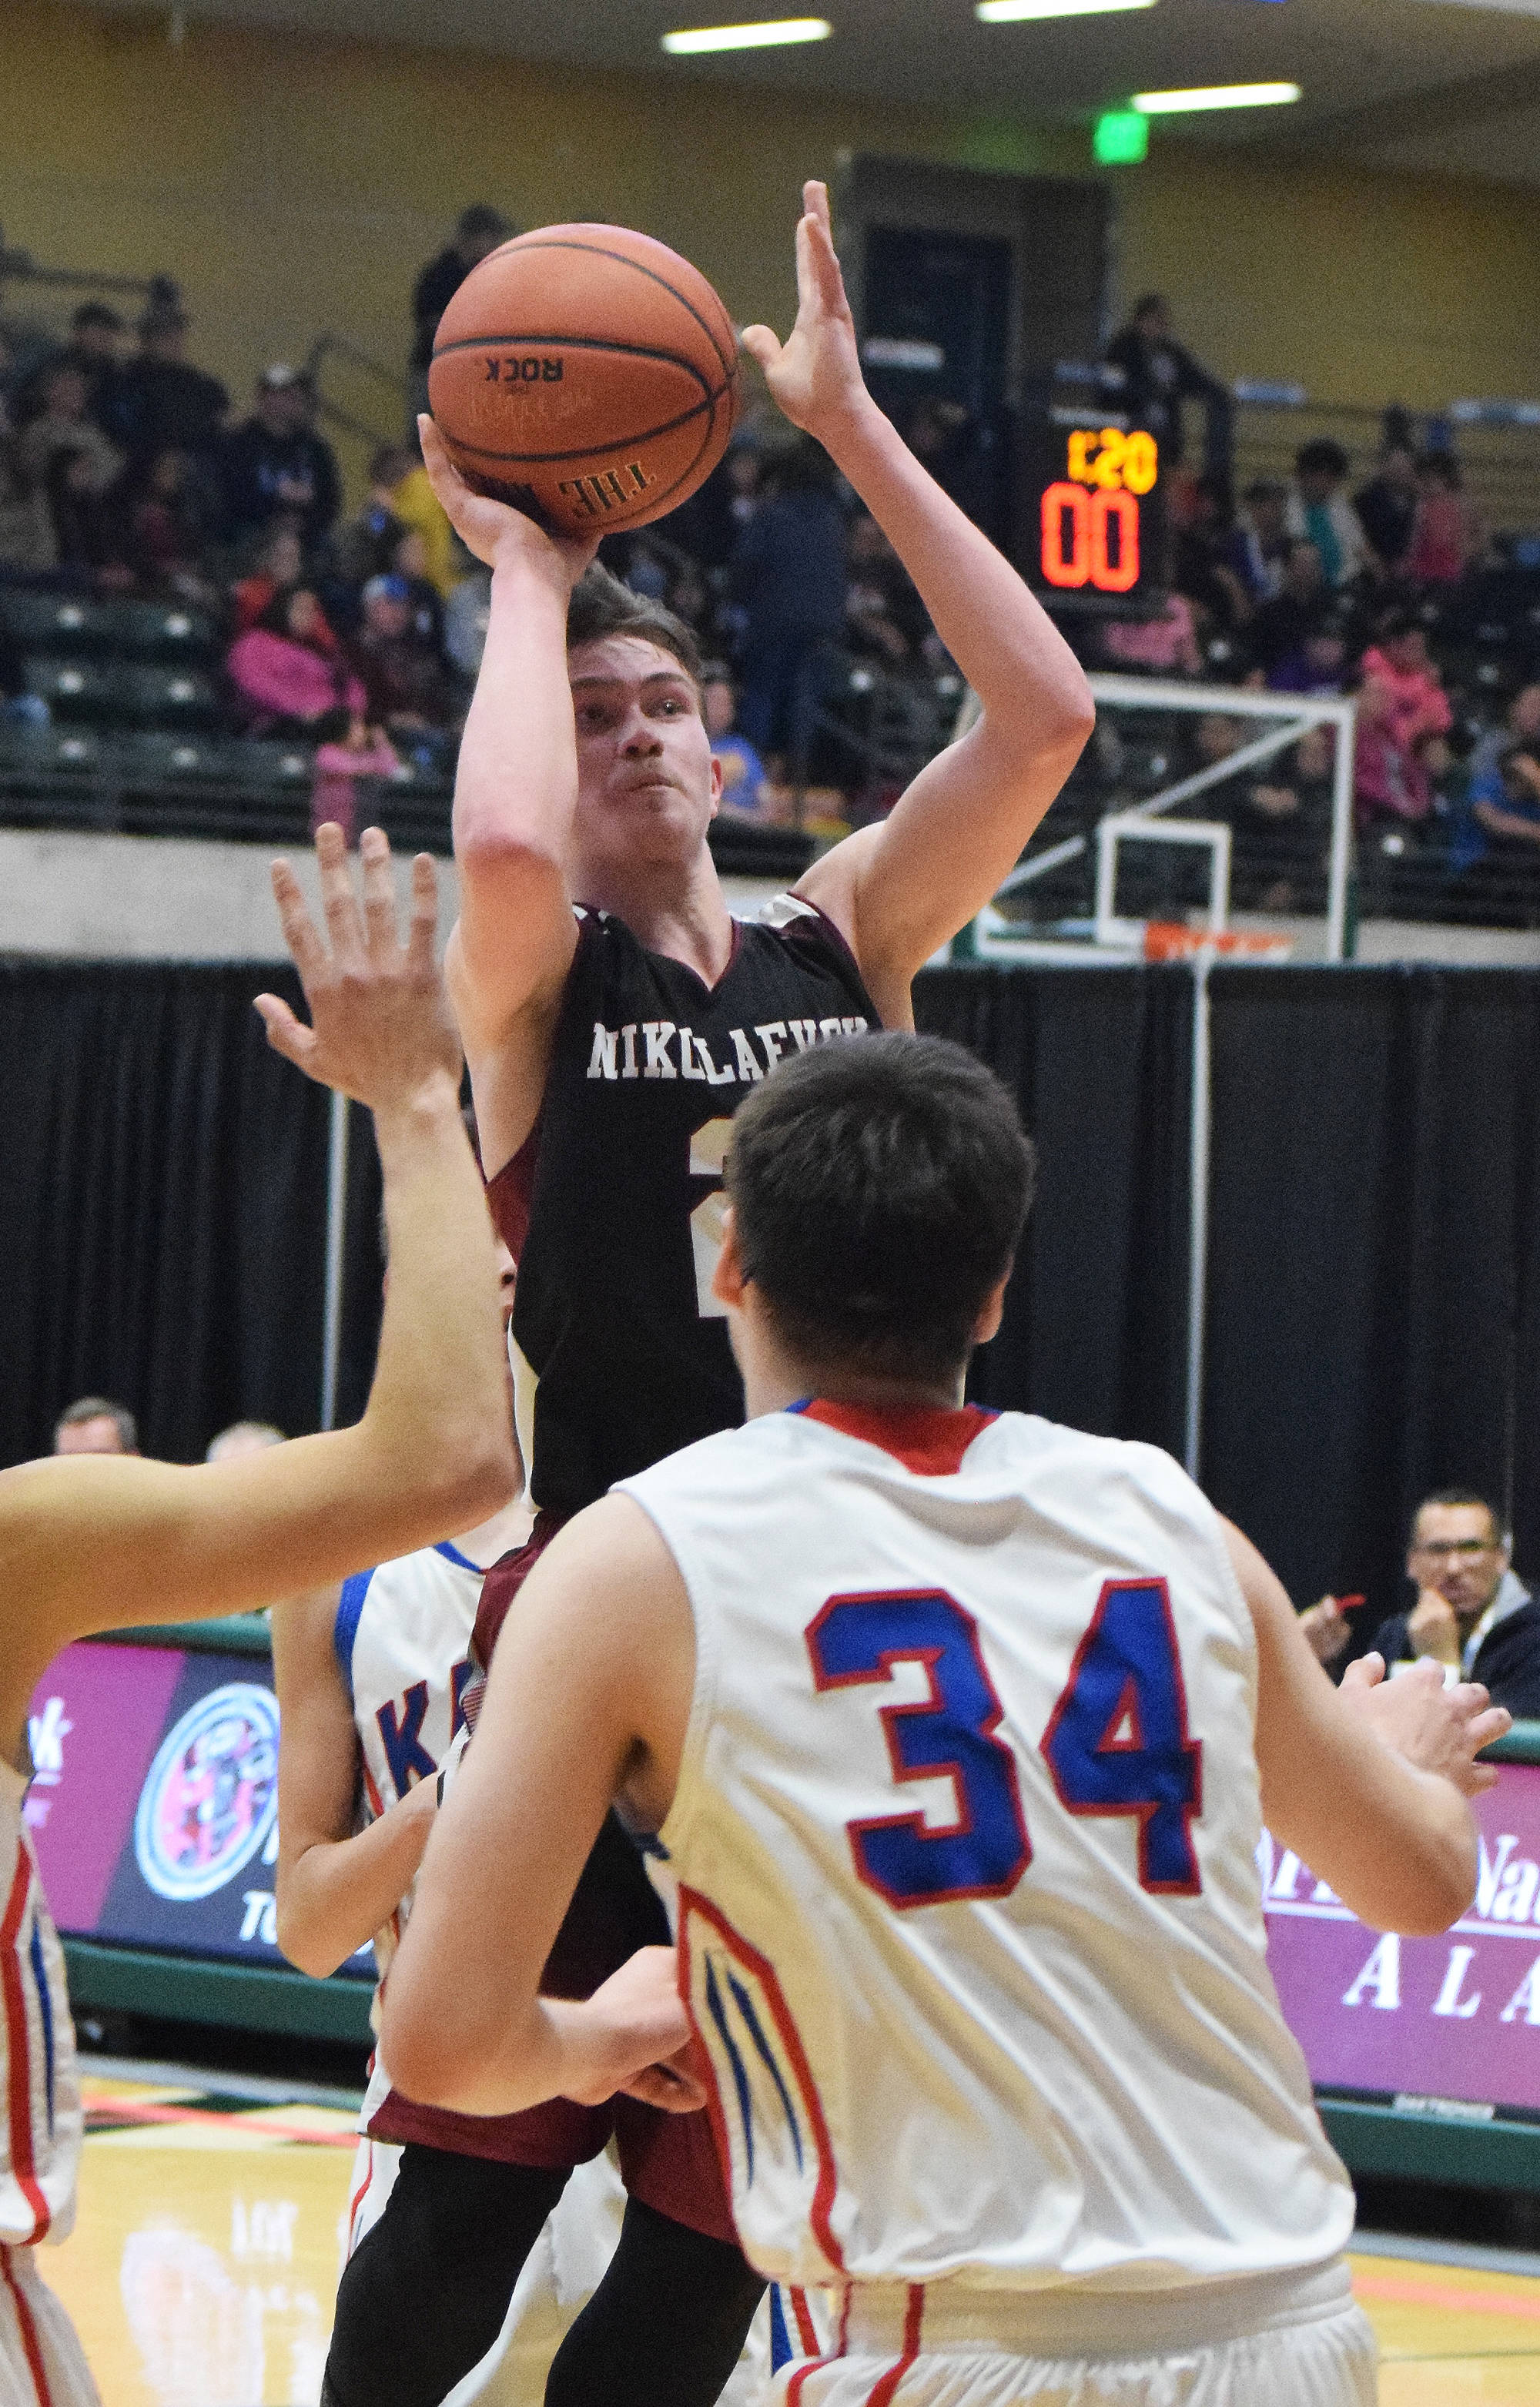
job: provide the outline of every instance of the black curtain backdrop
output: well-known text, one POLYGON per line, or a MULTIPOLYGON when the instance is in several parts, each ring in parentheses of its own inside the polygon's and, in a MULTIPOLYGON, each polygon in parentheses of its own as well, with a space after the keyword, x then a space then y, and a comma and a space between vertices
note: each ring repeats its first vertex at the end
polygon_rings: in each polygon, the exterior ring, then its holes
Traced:
MULTIPOLYGON (((1216 1502, 1254 1535, 1302 1604, 1325 1590, 1366 1592, 1365 1626, 1400 1602, 1404 1524, 1420 1494, 1454 1481, 1485 1488, 1513 1514, 1519 1570, 1540 1570, 1540 972, 1218 968, 1211 976, 1213 1136, 1202 1479, 1216 1502)), ((271 967, 0 962, 0 1200, 7 1249, 0 1287, 0 1460, 45 1451, 58 1410, 87 1390, 121 1398, 138 1413, 148 1452, 194 1460, 219 1427, 250 1415, 298 1433, 319 1421, 329 1099, 268 1049, 250 999, 265 985, 298 995, 271 967)), ((1014 1090, 1040 1149, 1039 1194, 1000 1335, 975 1367, 977 1398, 1183 1451, 1187 1303, 1189 1112, 1193 974, 1182 966, 1074 971, 987 967, 928 972, 916 989, 919 1022, 979 1051, 1014 1090)), ((366 1114, 353 1111, 346 1228, 347 1300, 337 1415, 355 1417, 368 1389, 379 1308, 378 1171, 366 1114)))
POLYGON ((1100 1433, 1146 1439, 1181 1455, 1185 1407, 1191 984, 1182 969, 1038 971, 990 967, 930 971, 916 983, 917 1024, 966 1045, 992 1065, 1016 1096, 1038 1149, 1038 1191, 999 1335, 977 1360, 970 1390, 980 1403, 1022 1408, 1100 1433))
MULTIPOLYGON (((7 1239, 0 1288, 0 1459, 10 1462, 48 1450, 57 1412, 80 1393, 105 1393, 136 1411, 144 1450, 167 1460, 198 1460, 212 1433, 239 1417, 272 1420, 291 1434, 316 1428, 319 1417, 329 1098, 269 1049, 250 998, 266 987, 299 1004, 297 980, 264 964, 226 967, 22 962, 0 962, 0 1219, 7 1239)), ((355 1416, 366 1392, 378 1316, 378 1169, 366 1114, 352 1112, 349 1279, 339 1417, 355 1416)))
POLYGON ((1540 974, 1399 966, 1395 968, 1219 969, 1212 974, 1213 1116, 1207 1332, 1201 1478, 1217 1503, 1249 1531, 1302 1603, 1327 1590, 1367 1594, 1355 1634, 1366 1645, 1380 1617, 1407 1602, 1403 1568, 1407 1523, 1419 1498, 1439 1486, 1471 1485, 1513 1515, 1518 1569, 1540 1578, 1540 1183, 1536 1097, 1540 1067, 1540 974))

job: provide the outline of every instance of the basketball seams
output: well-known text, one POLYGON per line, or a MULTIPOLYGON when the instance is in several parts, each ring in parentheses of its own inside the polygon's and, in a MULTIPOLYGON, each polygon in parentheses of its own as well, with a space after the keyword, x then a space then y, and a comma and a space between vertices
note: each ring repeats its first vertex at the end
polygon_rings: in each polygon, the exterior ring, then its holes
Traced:
MULTIPOLYGON (((602 525, 608 532, 618 532, 625 528, 646 525, 665 514, 670 496, 691 478, 711 440, 716 425, 717 399, 711 399, 699 406, 699 410, 688 414, 687 419, 676 422, 682 425, 704 409, 711 413, 701 443, 688 463, 663 491, 650 498, 644 512, 638 515, 634 512, 625 511, 589 522, 596 526, 602 525)), ((557 530, 563 533, 581 532, 578 528, 568 526, 557 530)), ((595 457, 590 452, 576 456, 595 457)), ((485 472, 474 471, 478 475, 485 472)))
POLYGON ((471 457, 542 466, 554 466, 578 460, 596 459, 635 449, 686 426, 705 411, 713 411, 726 394, 707 392, 689 408, 666 421, 607 443, 588 443, 562 452, 548 451, 523 452, 496 450, 471 443, 457 435, 450 438, 454 451, 471 457))
POLYGON ((663 288, 692 317, 703 332, 725 372, 731 377, 736 366, 736 343, 724 354, 720 341, 701 311, 664 275, 622 252, 595 242, 546 239, 537 233, 520 237, 503 249, 506 251, 519 250, 521 255, 542 249, 569 250, 589 256, 600 257, 632 270, 663 288))

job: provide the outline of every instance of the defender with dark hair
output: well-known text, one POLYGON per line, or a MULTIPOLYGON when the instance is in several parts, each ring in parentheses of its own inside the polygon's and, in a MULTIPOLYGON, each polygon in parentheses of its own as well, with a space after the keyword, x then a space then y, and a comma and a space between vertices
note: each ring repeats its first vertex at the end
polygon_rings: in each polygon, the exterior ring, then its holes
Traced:
MULTIPOLYGON (((465 488, 424 420, 424 461, 458 533, 493 572, 487 646, 459 757, 454 819, 463 912, 446 961, 463 1033, 492 1204, 520 1270, 512 1335, 520 1431, 538 1517, 529 1548, 488 1574, 477 1642, 485 1657, 523 1579, 560 1522, 670 1451, 739 1421, 744 1399, 713 1277, 724 1210, 723 1161, 737 1107, 802 1054, 909 1019, 912 975, 993 894, 1082 749, 1094 715, 1083 672, 1020 578, 928 476, 865 391, 821 186, 807 186, 798 238, 799 318, 785 348, 763 326, 744 335, 786 417, 827 453, 885 530, 983 708, 970 733, 927 766, 886 819, 837 844, 767 913, 740 922, 729 914, 706 840, 721 795, 692 654, 673 622, 584 571, 591 548, 549 539, 528 519, 465 488)), ((622 2398, 636 2407, 711 2407, 734 2360, 763 2284, 743 2260, 704 2122, 664 2119, 621 2100, 620 2138, 633 2200, 613 2271, 552 2366, 548 2407, 622 2398)), ((563 1932, 550 1985, 582 1996, 620 1962, 641 1915, 666 1932, 635 1850, 612 1829, 563 1932)), ((506 2161, 509 2220, 558 2193, 568 2168, 598 2151, 618 2123, 615 2101, 465 2125, 465 2147, 506 2161)), ((330 2373, 339 2407, 367 2407, 370 2334, 390 2325, 378 2307, 408 2277, 406 2233, 392 2257, 388 2216, 344 2278, 330 2373)), ((469 2370, 463 2329, 443 2312, 445 2389, 469 2370)), ((372 2129, 410 2138, 415 2104, 399 2097, 372 2129)), ((392 2407, 435 2407, 439 2396, 405 2390, 392 2367, 392 2407)))
POLYGON ((968 1350, 996 1330, 1032 1169, 1009 1097, 957 1047, 895 1033, 792 1061, 739 1112, 714 1292, 726 1313, 751 1418, 639 1474, 560 1531, 530 1575, 499 1648, 476 1737, 433 1834, 384 2006, 383 2047, 415 2096, 492 2115, 549 2095, 604 2100, 616 2086, 690 2115, 705 2097, 749 2263, 780 2285, 839 2294, 837 2338, 772 2393, 809 2407, 998 2407, 1028 2398, 1138 2407, 1181 2396, 1228 2407, 1371 2407, 1376 2347, 1342 2260, 1355 2206, 1270 1980, 1255 1866, 1262 1824, 1376 1928, 1431 1934, 1460 1915, 1475 1891, 1474 1754, 1508 1718, 1428 1669, 1380 1687, 1361 1668, 1333 1691, 1269 1568, 1165 1454, 962 1402, 968 1350), (541 1997, 544 1959, 611 1800, 651 1842, 677 1901, 677 1944, 643 1950, 583 2004, 541 1997))
POLYGON ((860 1049, 806 1055, 745 1103, 735 1118, 726 1176, 745 1272, 761 1289, 786 1346, 808 1365, 859 1371, 878 1383, 946 1383, 966 1357, 985 1298, 1007 1275, 1032 1198, 1035 1160, 1007 1091, 981 1062, 943 1039, 889 1034, 869 1039, 860 1049))

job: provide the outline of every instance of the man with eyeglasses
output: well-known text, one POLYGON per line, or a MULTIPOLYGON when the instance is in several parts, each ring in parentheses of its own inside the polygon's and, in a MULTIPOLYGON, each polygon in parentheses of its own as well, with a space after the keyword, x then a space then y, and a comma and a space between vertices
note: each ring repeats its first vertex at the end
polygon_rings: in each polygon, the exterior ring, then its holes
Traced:
POLYGON ((1392 1673, 1398 1665, 1425 1656, 1436 1659, 1458 1678, 1479 1680, 1517 1718, 1540 1718, 1540 1607, 1510 1567, 1510 1545, 1494 1507, 1475 1490, 1451 1488, 1435 1492, 1422 1503, 1414 1516, 1405 1567, 1419 1592, 1412 1610, 1382 1622, 1374 1644, 1392 1673))

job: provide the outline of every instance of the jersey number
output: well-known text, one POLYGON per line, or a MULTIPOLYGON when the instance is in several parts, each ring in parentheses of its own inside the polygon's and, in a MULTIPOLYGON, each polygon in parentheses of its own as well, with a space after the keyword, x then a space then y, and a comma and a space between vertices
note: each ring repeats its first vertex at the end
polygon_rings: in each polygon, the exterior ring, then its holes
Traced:
MULTIPOLYGON (((1017 1886, 1032 1859, 1013 1754, 996 1735, 1004 1709, 983 1659, 974 1619, 950 1595, 936 1590, 837 1597, 825 1605, 806 1632, 818 1689, 886 1682, 900 1661, 923 1666, 930 1694, 918 1702, 882 1706, 879 1713, 895 1782, 949 1776, 956 1800, 952 1823, 933 1826, 919 1813, 863 1818, 847 1824, 857 1876, 899 1910, 955 1899, 1005 1896, 1017 1886)), ((1107 1582, 1041 1743, 1061 1800, 1072 1813, 1137 1816, 1140 1885, 1154 1891, 1196 1893, 1201 1884, 1189 1825, 1201 1809, 1201 1745, 1188 1736, 1184 1689, 1163 1581, 1107 1582)))
POLYGON ((714 1186, 698 1200, 689 1216, 699 1317, 725 1317, 725 1308, 710 1290, 721 1249, 727 1197, 722 1188, 723 1169, 732 1129, 732 1119, 720 1117, 706 1123, 691 1135, 688 1168, 692 1179, 711 1178, 714 1186))

